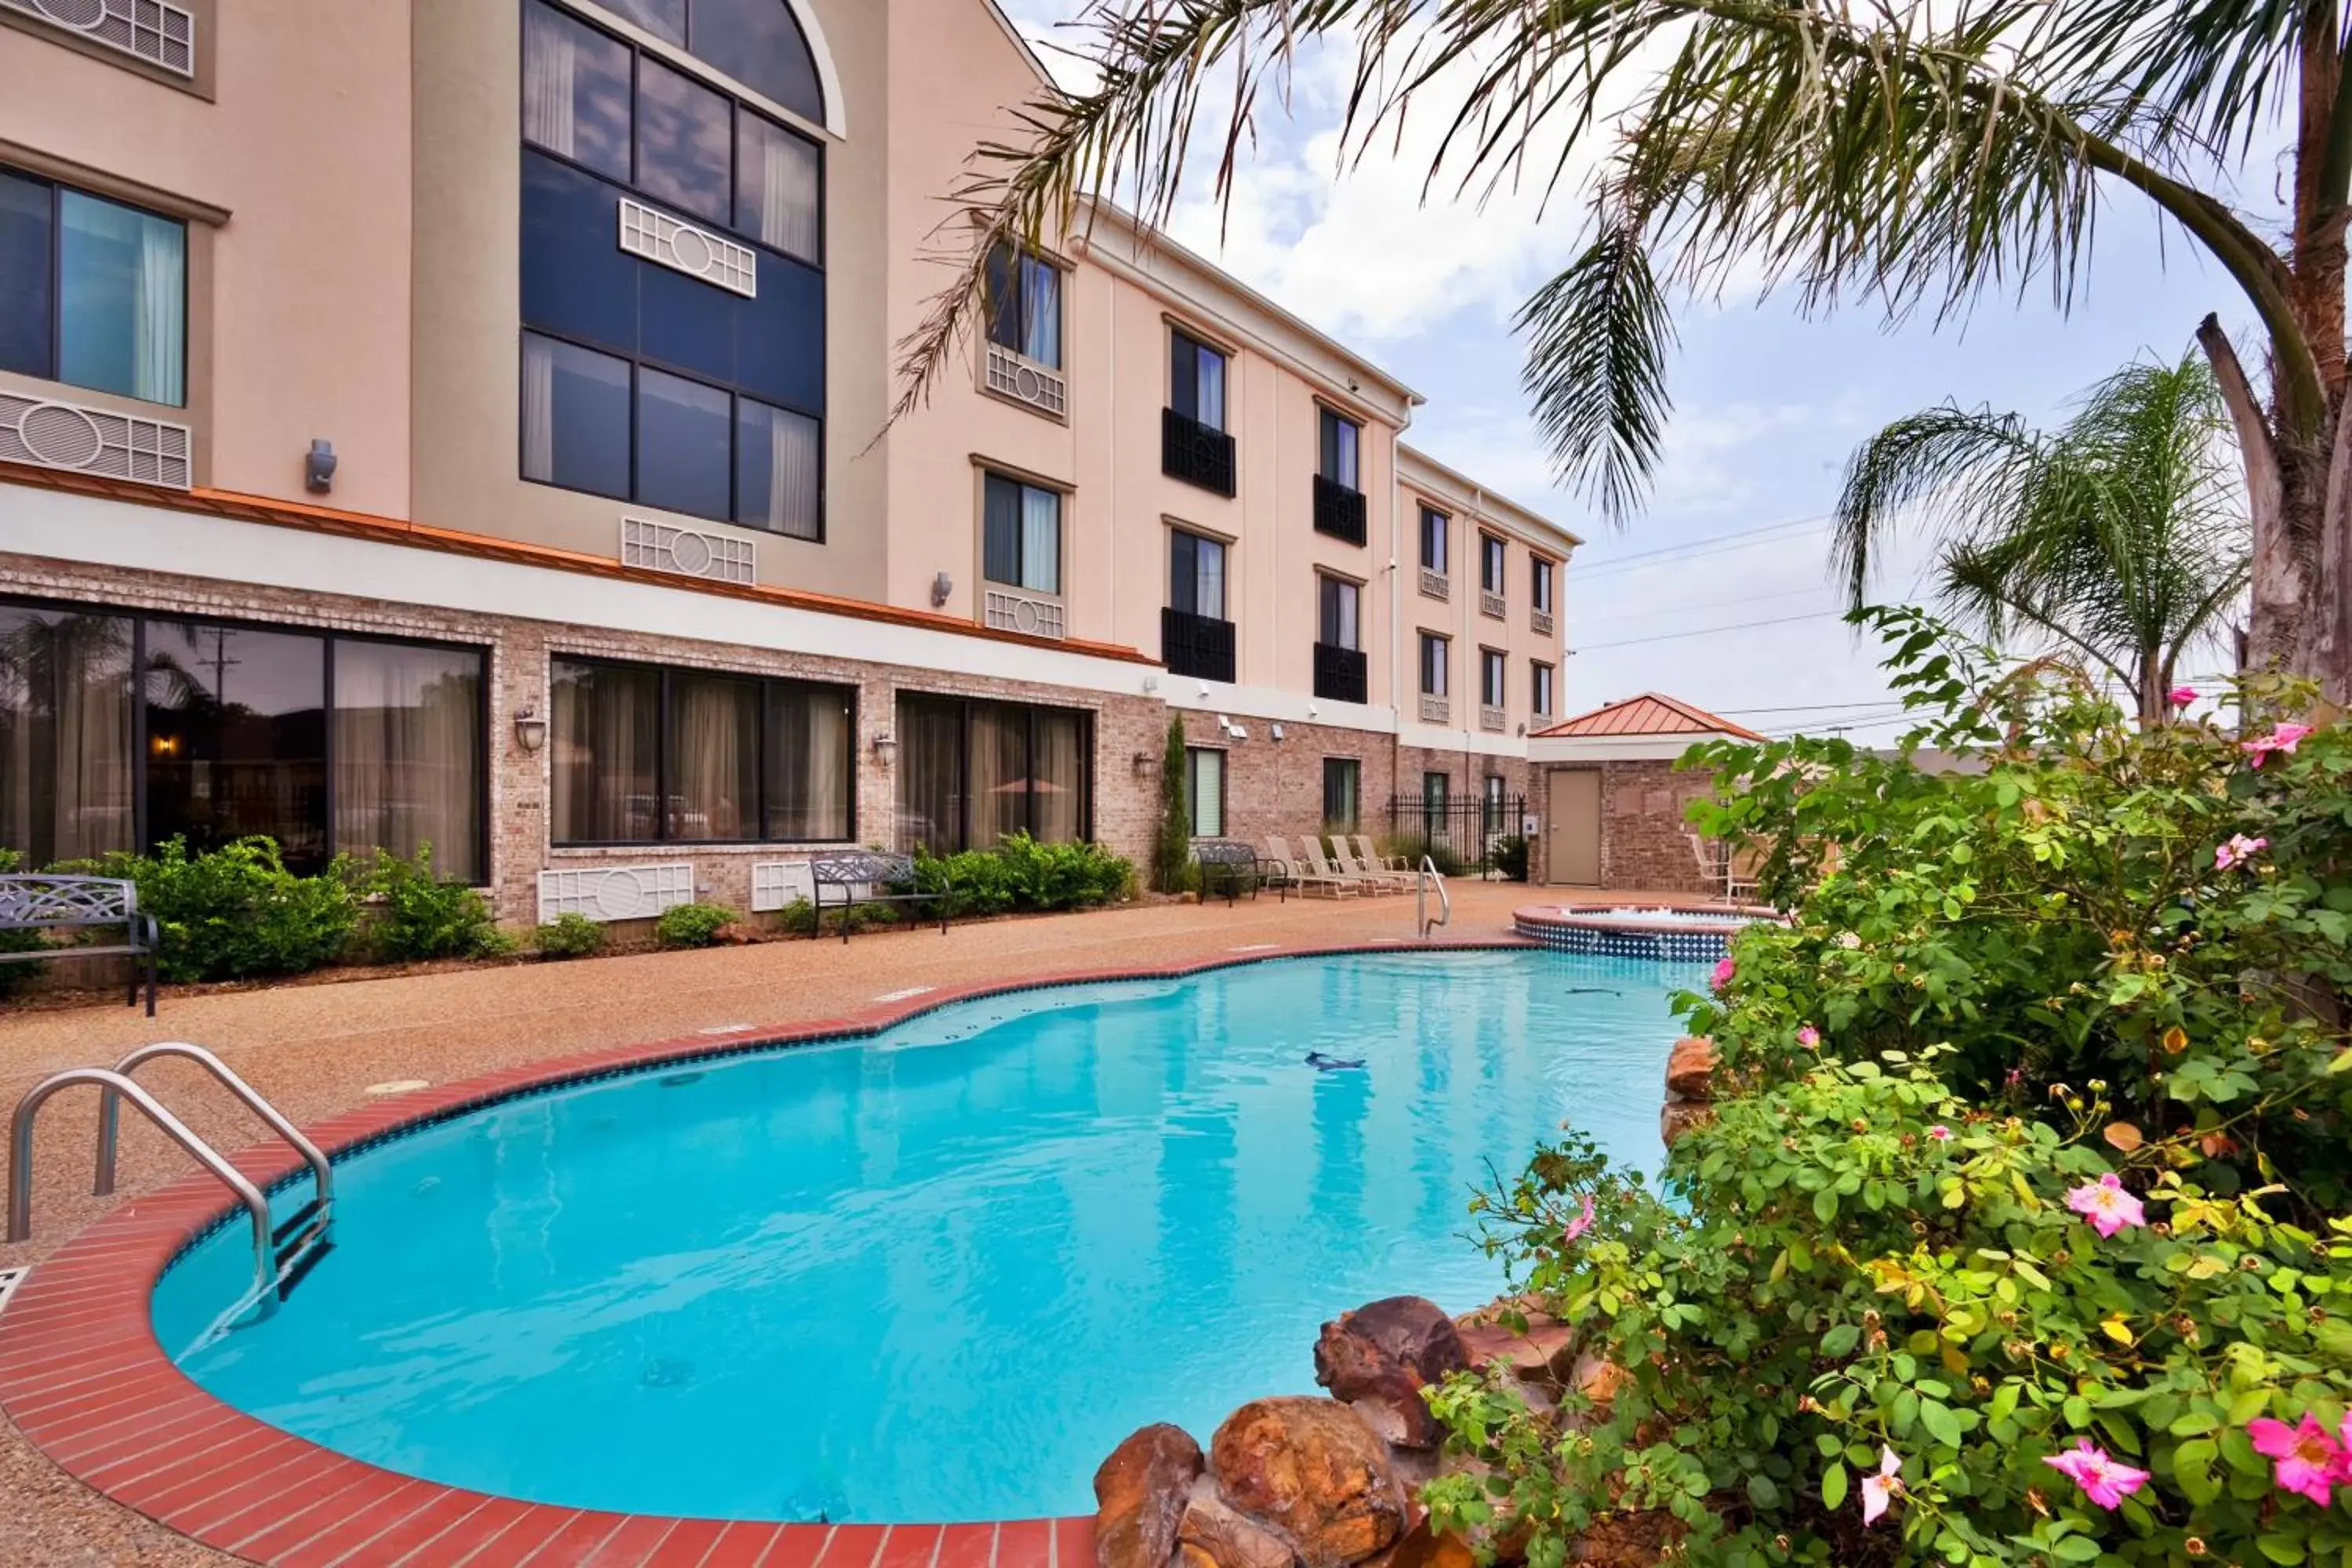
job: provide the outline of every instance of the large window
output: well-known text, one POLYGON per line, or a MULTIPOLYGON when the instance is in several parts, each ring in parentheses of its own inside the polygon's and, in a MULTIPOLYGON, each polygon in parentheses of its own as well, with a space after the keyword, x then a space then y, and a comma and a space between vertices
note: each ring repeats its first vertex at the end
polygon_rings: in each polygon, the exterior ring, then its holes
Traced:
POLYGON ((1225 429, 1225 392, 1227 356, 1179 330, 1171 330, 1171 352, 1170 408, 1184 417, 1217 431, 1225 429))
POLYGON ((478 882, 486 876, 484 656, 478 650, 66 607, 0 603, 0 842, 36 867, 184 837, 198 850, 257 834, 276 839, 290 866, 317 870, 334 854, 384 849, 411 856, 429 843, 438 870, 478 882))
POLYGON ((0 369, 163 405, 184 405, 187 299, 187 235, 184 224, 87 193, 0 168, 0 369))
POLYGON ((1318 407, 1319 444, 1319 474, 1325 479, 1349 490, 1360 490, 1360 451, 1361 426, 1327 407, 1318 407))
POLYGON ((681 47, 767 98, 815 123, 824 119, 821 83, 810 47, 784 0, 602 0, 605 5, 669 44, 681 47))
POLYGON ((1506 832, 1507 782, 1502 776, 1490 774, 1484 778, 1483 816, 1483 829, 1486 834, 1494 835, 1506 832))
POLYGON ((1494 708, 1504 707, 1506 700, 1507 657, 1503 652, 1482 648, 1480 652, 1481 674, 1480 700, 1483 705, 1494 708))
POLYGON ((1192 836, 1207 838, 1223 837, 1226 829, 1226 754, 1223 750, 1191 748, 1186 751, 1186 799, 1190 813, 1192 836))
POLYGON ((1549 718, 1554 712, 1554 691, 1555 666, 1542 661, 1530 661, 1532 712, 1539 718, 1549 718))
POLYGON ((1353 650, 1360 647, 1360 586, 1352 581, 1318 574, 1319 614, 1318 640, 1328 647, 1353 650))
POLYGON ((1062 496, 1057 492, 991 471, 983 477, 982 573, 988 581, 1044 594, 1057 595, 1061 592, 1062 496))
POLYGON ((1322 821, 1327 827, 1354 831, 1360 825, 1360 761, 1351 758, 1325 758, 1322 770, 1322 821))
MULTIPOLYGON (((823 538, 824 300, 821 151, 814 142, 625 42, 539 0, 524 4, 521 461, 523 478, 813 541, 823 538), (753 256, 751 298, 619 249, 619 204, 628 195, 740 237, 753 256)), ((745 0, 774 8, 789 28, 780 0, 745 0)))
POLYGON ((1449 572, 1448 533, 1451 521, 1446 513, 1423 505, 1419 513, 1420 564, 1423 570, 1444 575, 1449 572))
POLYGON ((1007 835, 1020 830, 1048 842, 1081 841, 1091 834, 1093 723, 1088 711, 907 693, 897 703, 898 848, 908 853, 920 847, 940 854, 992 847, 1007 835))
POLYGON ((1222 542, 1179 529, 1171 531, 1170 607, 1184 613, 1217 620, 1226 619, 1226 547, 1222 542))
POLYGON ((1505 593, 1507 551, 1506 541, 1498 537, 1482 532, 1479 537, 1481 571, 1481 590, 1486 593, 1499 595, 1505 593))
POLYGON ((1423 695, 1442 697, 1447 694, 1449 638, 1423 631, 1419 636, 1419 689, 1423 695))
POLYGON ((853 837, 853 695, 848 689, 714 672, 559 658, 552 668, 553 840, 559 844, 619 844, 661 842, 835 842, 853 837))
POLYGON ((1061 310, 1061 272, 1051 262, 1002 242, 990 254, 986 279, 989 341, 1045 367, 1059 370, 1062 363, 1061 310))
POLYGON ((1538 613, 1550 614, 1554 608, 1555 564, 1543 557, 1531 557, 1531 605, 1538 613))

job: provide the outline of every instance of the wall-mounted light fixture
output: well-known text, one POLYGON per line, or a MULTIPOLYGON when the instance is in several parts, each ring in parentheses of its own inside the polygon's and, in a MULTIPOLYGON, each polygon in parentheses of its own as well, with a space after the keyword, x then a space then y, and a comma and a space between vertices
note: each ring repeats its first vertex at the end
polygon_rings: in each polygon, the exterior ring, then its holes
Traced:
POLYGON ((1283 742, 1286 738, 1284 726, 1279 723, 1270 723, 1269 730, 1271 739, 1277 743, 1283 742))
POLYGON ((1139 776, 1150 776, 1158 774, 1160 765, 1160 758, 1150 753, 1139 752, 1133 754, 1131 763, 1134 773, 1139 776))
POLYGON ((870 743, 876 755, 887 763, 894 754, 897 742, 895 736, 887 731, 876 732, 870 743))
POLYGON ((536 754, 544 747, 548 733, 548 723, 545 718, 538 715, 534 708, 525 708, 516 713, 513 722, 517 742, 526 753, 536 754))
POLYGON ((324 438, 313 438, 305 460, 305 473, 306 486, 311 492, 324 493, 331 491, 338 463, 331 441, 324 438))
POLYGON ((953 580, 947 572, 940 572, 935 577, 930 592, 931 603, 935 608, 944 607, 952 595, 953 580))

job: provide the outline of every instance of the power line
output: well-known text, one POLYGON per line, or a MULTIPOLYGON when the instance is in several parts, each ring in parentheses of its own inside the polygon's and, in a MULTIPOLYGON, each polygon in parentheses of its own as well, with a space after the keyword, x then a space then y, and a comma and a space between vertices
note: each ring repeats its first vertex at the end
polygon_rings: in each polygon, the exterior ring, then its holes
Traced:
POLYGON ((1843 616, 1843 611, 1824 611, 1746 622, 1714 627, 1697 628, 1585 646, 1570 651, 1579 654, 1666 640, 1674 640, 1820 619, 1826 616, 1843 616))
POLYGON ((1725 716, 1795 711, 1812 711, 1895 708, 1901 706, 1898 699, 1888 698, 1867 701, 1782 705, 1774 707, 1719 708, 1711 710, 1725 716))
POLYGON ((1692 604, 1679 602, 1637 610, 1594 616, 1572 615, 1571 619, 1580 623, 1647 617, 1708 608, 1757 604, 1838 591, 1833 587, 1818 584, 1767 595, 1748 595, 1692 604))
POLYGON ((1694 555, 1745 546, 1773 535, 1818 527, 1832 521, 1829 513, 1773 523, 1609 559, 1589 566, 1571 569, 1572 574, 1585 577, 1620 570, 1659 559, 1694 555))

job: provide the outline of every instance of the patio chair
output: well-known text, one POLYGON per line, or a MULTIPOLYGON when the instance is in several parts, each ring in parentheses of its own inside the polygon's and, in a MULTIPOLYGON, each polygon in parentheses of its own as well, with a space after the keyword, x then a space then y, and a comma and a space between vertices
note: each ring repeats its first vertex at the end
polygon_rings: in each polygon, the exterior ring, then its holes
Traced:
POLYGON ((1360 889, 1338 877, 1327 864, 1312 864, 1294 854, 1283 836, 1274 835, 1266 838, 1267 853, 1261 864, 1275 868, 1286 885, 1297 888, 1303 895, 1318 892, 1328 896, 1337 897, 1360 889))
POLYGON ((1367 867, 1376 870, 1418 876, 1418 868, 1409 858, 1402 856, 1383 857, 1377 852, 1371 836, 1362 833, 1352 835, 1359 860, 1367 867))
POLYGON ((1346 836, 1333 834, 1329 841, 1341 876, 1361 880, 1378 891, 1404 891, 1412 885, 1412 879, 1381 866, 1378 861, 1361 861, 1349 849, 1346 836))
POLYGON ((1310 835, 1302 837, 1307 865, 1312 873, 1341 888, 1370 894, 1390 891, 1392 885, 1384 878, 1377 878, 1360 869, 1350 872, 1337 868, 1327 857, 1319 837, 1310 835))

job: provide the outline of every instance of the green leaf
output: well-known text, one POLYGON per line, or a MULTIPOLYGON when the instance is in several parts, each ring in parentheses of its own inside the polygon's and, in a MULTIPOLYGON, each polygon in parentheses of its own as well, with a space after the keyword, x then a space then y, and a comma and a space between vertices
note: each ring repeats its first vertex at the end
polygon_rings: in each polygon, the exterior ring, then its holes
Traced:
POLYGON ((1921 1403, 1918 1413, 1920 1421, 1935 1441, 1948 1447, 1959 1447, 1963 1441, 1963 1434, 1958 1418, 1949 1407, 1935 1400, 1926 1400, 1921 1403))
POLYGON ((1860 1335, 1859 1326, 1852 1323, 1842 1323, 1832 1328, 1822 1337, 1820 1349, 1824 1357, 1843 1358, 1853 1351, 1858 1342, 1860 1335))
POLYGON ((2256 1545, 2271 1562, 2282 1564, 2300 1564, 2306 1561, 2305 1547, 2301 1540, 2278 1532, 2273 1532, 2257 1537, 2256 1545))
POLYGON ((1776 1507, 1780 1500, 1777 1485, 1767 1476, 1759 1471, 1749 1475, 1746 1490, 1750 1500, 1757 1508, 1769 1510, 1776 1507))
POLYGON ((1844 1464, 1833 1463, 1828 1467, 1822 1479, 1821 1492, 1822 1501, 1826 1510, 1833 1511, 1843 1506, 1848 1497, 1849 1475, 1844 1464))

